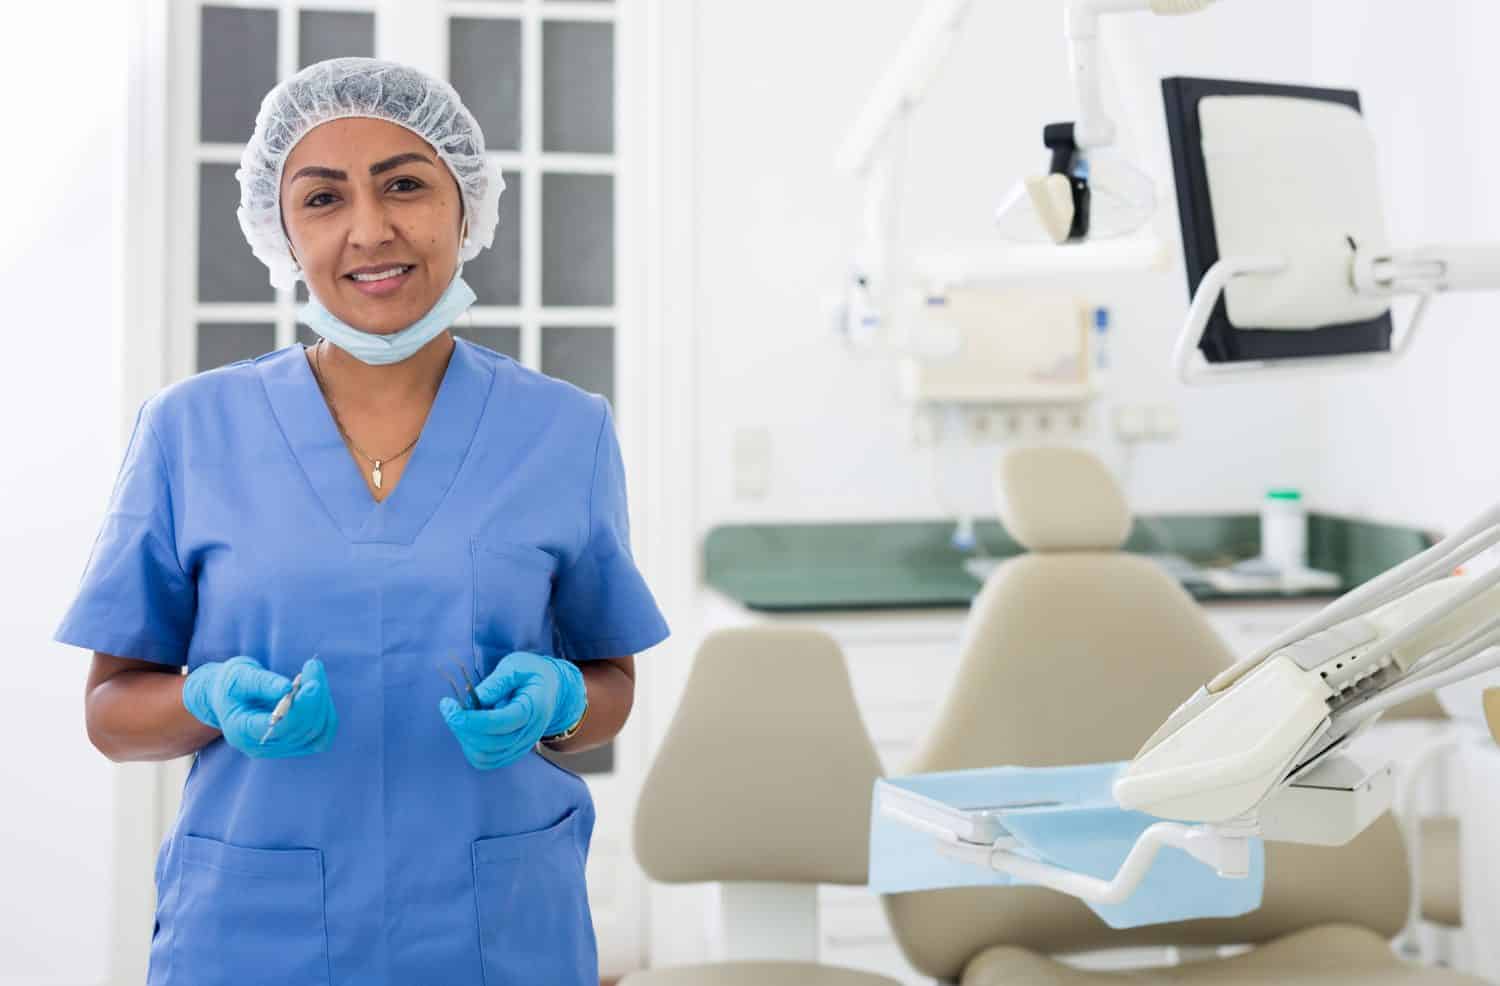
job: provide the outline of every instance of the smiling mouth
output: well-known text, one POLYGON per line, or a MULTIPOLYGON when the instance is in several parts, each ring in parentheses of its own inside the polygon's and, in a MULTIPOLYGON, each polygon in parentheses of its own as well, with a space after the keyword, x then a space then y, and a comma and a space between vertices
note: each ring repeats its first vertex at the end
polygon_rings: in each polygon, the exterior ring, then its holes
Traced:
POLYGON ((352 273, 343 275, 347 278, 362 284, 373 284, 398 278, 413 270, 415 265, 408 265, 396 264, 378 271, 352 273))

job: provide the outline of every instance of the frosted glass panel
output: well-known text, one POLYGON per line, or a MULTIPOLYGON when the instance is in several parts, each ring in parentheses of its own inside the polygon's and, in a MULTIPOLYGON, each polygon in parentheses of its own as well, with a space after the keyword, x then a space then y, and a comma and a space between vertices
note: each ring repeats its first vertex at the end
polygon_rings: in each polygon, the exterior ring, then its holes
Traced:
POLYGON ((608 326, 598 327, 549 326, 542 329, 541 369, 544 373, 568 381, 585 390, 603 395, 613 403, 615 372, 614 345, 614 329, 608 326))
POLYGON ((519 150, 521 137, 521 24, 516 20, 454 17, 449 21, 449 80, 480 124, 488 148, 494 150, 519 150))
POLYGON ((516 326, 501 326, 467 325, 461 318, 459 323, 451 329, 455 335, 518 360, 521 356, 521 329, 516 326))
POLYGON ((251 136, 257 111, 263 97, 277 82, 277 12, 273 10, 204 6, 201 11, 200 110, 200 139, 205 142, 244 143, 251 136))
POLYGON ((614 150, 614 27, 611 23, 550 21, 543 25, 543 149, 551 152, 610 153, 614 150))
POLYGON ((330 58, 352 56, 373 57, 375 52, 375 17, 373 13, 330 11, 302 11, 299 16, 299 68, 330 58))
POLYGON ((493 245, 465 264, 463 276, 476 293, 480 305, 517 306, 521 304, 521 224, 523 184, 520 173, 504 172, 506 187, 500 199, 500 218, 493 245))
POLYGON ((198 300, 204 302, 253 302, 274 300, 275 293, 270 284, 267 268, 252 254, 236 219, 240 193, 234 174, 237 166, 230 164, 202 164, 200 169, 198 229, 198 300))
POLYGON ((275 325, 270 323, 226 323, 204 322, 197 325, 197 356, 196 365, 199 372, 244 359, 256 357, 275 349, 275 325))
POLYGON ((615 745, 613 741, 606 745, 578 753, 570 754, 549 750, 545 747, 538 748, 545 758, 575 773, 583 775, 598 775, 612 773, 614 765, 614 749, 615 745))
POLYGON ((542 304, 552 306, 608 306, 614 303, 614 188, 612 175, 550 173, 543 176, 542 229, 542 304))

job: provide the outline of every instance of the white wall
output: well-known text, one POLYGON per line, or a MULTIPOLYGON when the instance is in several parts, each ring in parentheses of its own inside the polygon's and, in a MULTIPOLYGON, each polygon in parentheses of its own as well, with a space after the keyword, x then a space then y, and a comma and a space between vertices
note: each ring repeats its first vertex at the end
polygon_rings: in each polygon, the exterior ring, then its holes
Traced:
POLYGON ((100 3, 84 13, 75 5, 8 4, 0 37, 0 89, 18 98, 29 93, 33 103, 12 101, 13 116, 0 133, 0 188, 4 189, 5 234, 0 237, 0 287, 5 299, 5 354, 0 403, 6 443, 0 462, 0 638, 6 668, 0 682, 0 942, 0 984, 77 986, 104 982, 108 952, 112 832, 112 766, 90 746, 83 731, 81 698, 87 655, 49 640, 76 584, 103 510, 120 452, 117 208, 126 4, 100 3))
MULTIPOLYGON (((833 170, 834 152, 921 7, 919 0, 736 1, 697 4, 696 183, 682 189, 696 211, 693 298, 697 348, 698 471, 695 507, 698 530, 729 522, 936 517, 945 513, 933 491, 933 452, 912 447, 892 364, 850 355, 829 327, 825 305, 842 284, 858 231, 860 186, 833 170), (736 499, 731 455, 741 429, 763 429, 770 439, 770 491, 762 500, 736 499)), ((1180 263, 1162 274, 1096 277, 1072 286, 1115 313, 1107 404, 1166 401, 1178 409, 1183 432, 1176 443, 1141 447, 1131 471, 1130 492, 1138 510, 1252 511, 1267 485, 1299 485, 1319 504, 1326 475, 1319 418, 1325 407, 1317 384, 1305 381, 1189 391, 1173 382, 1167 357, 1189 301, 1180 263)), ((900 217, 911 242, 939 245, 990 239, 988 215, 1012 181, 1045 168, 1041 125, 1074 116, 1058 0, 977 0, 966 30, 909 129, 900 217)), ((1347 85, 1357 42, 1316 19, 1305 0, 1225 0, 1220 8, 1194 18, 1118 18, 1105 38, 1120 70, 1108 96, 1113 116, 1161 178, 1162 230, 1174 245, 1178 236, 1158 78, 1176 74, 1347 85)), ((667 964, 701 959, 712 922, 711 895, 693 887, 652 886, 653 960, 667 964)), ((992 515, 989 474, 999 448, 953 446, 941 456, 947 506, 992 515)), ((656 682, 653 708, 674 708, 681 681, 656 682)), ((1372 0, 1319 0, 1347 14, 1372 0)), ((1112 439, 1093 441, 1112 462, 1122 458, 1112 439)), ((679 616, 675 631, 688 639, 701 629, 679 616)), ((651 723, 658 736, 667 716, 651 723)))
MULTIPOLYGON (((1448 529, 1500 499, 1500 455, 1496 454, 1494 379, 1500 360, 1500 295, 1471 294, 1435 299, 1427 326, 1406 360, 1391 369, 1330 379, 1323 390, 1324 491, 1344 509, 1448 529)), ((1500 65, 1495 64, 1493 44, 1500 29, 1500 7, 1480 0, 1435 0, 1418 5, 1384 5, 1360 27, 1357 75, 1381 148, 1382 180, 1394 243, 1493 241, 1500 237, 1500 195, 1493 178, 1495 156, 1500 150, 1500 109, 1493 95, 1500 90, 1500 65)))
MULTIPOLYGON (((768 2, 702 4, 699 103, 699 312, 702 416, 701 525, 760 519, 840 519, 942 515, 932 492, 930 453, 912 448, 891 365, 849 355, 828 327, 824 305, 844 275, 857 229, 859 186, 831 168, 837 144, 921 5, 916 2, 768 2), (770 437, 772 471, 768 497, 745 501, 734 498, 731 454, 737 429, 764 428, 770 437)), ((1116 313, 1110 400, 1174 403, 1183 425, 1176 443, 1141 448, 1132 472, 1131 495, 1141 510, 1252 510, 1268 485, 1300 484, 1317 504, 1324 483, 1323 452, 1307 439, 1323 406, 1317 385, 1305 382, 1191 391, 1175 385, 1166 367, 1170 345, 1187 305, 1185 280, 1178 264, 1168 273, 1079 279, 1074 287, 1116 313)), ((911 126, 900 220, 914 243, 987 239, 989 214, 1010 181, 1045 167, 1039 127, 1073 115, 1058 0, 976 2, 967 29, 911 126)), ((1178 239, 1157 78, 1166 74, 1193 74, 1327 84, 1347 82, 1353 42, 1320 28, 1304 0, 1228 0, 1220 8, 1192 18, 1117 18, 1114 52, 1131 56, 1118 75, 1132 105, 1116 104, 1116 118, 1128 126, 1132 109, 1149 124, 1133 137, 1163 177, 1164 225, 1174 246, 1178 239)), ((989 473, 997 447, 947 453, 944 486, 953 505, 990 514, 989 473)), ((1319 0, 1334 9, 1356 9, 1362 0, 1319 0)), ((1119 457, 1114 441, 1096 441, 1114 461, 1119 457)))

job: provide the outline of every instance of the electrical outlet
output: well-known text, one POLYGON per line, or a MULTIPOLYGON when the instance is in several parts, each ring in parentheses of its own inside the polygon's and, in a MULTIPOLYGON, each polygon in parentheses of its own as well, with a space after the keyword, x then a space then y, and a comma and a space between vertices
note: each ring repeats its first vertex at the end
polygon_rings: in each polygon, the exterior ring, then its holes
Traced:
POLYGON ((732 462, 734 492, 737 499, 764 499, 769 493, 771 465, 771 442, 769 432, 764 428, 749 428, 736 431, 733 441, 732 462))
POLYGON ((913 446, 919 448, 929 448, 939 443, 940 436, 937 415, 930 408, 923 405, 914 405, 911 410, 910 422, 910 438, 913 446))
POLYGON ((977 442, 987 442, 992 440, 996 437, 995 433, 994 422, 990 413, 985 407, 968 408, 965 413, 966 432, 970 440, 977 442))
POLYGON ((1137 405, 1121 405, 1114 409, 1114 428, 1116 437, 1123 442, 1138 442, 1148 437, 1148 423, 1145 408, 1137 405))
POLYGON ((1178 414, 1174 406, 1169 404, 1160 404, 1146 408, 1146 424, 1148 437, 1155 440, 1173 440, 1178 436, 1180 429, 1178 414))

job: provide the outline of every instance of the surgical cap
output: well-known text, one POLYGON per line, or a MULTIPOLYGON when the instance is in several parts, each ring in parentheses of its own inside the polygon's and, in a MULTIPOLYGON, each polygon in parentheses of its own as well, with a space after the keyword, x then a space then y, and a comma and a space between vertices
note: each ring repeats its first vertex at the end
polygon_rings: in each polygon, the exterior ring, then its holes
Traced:
POLYGON ((344 57, 314 63, 277 85, 264 97, 257 115, 254 133, 243 151, 236 177, 240 185, 239 224, 254 253, 269 269, 272 285, 290 290, 300 275, 282 225, 279 198, 281 174, 292 149, 310 130, 329 121, 348 118, 378 118, 405 127, 430 144, 455 177, 461 191, 464 217, 469 221, 467 235, 460 247, 460 261, 468 261, 491 244, 498 221, 498 202, 505 185, 499 167, 487 161, 481 128, 449 83, 396 63, 370 58, 344 57))

